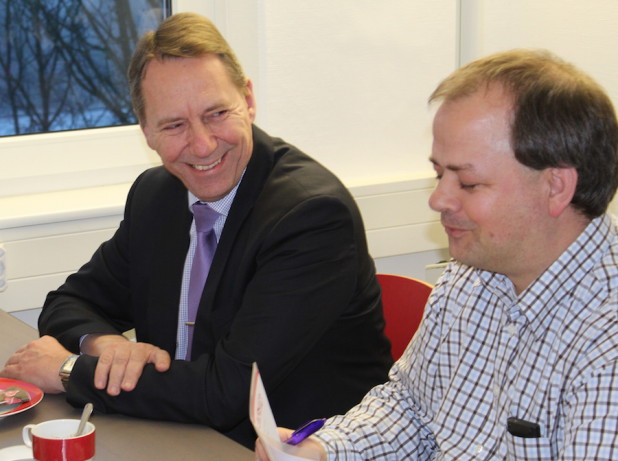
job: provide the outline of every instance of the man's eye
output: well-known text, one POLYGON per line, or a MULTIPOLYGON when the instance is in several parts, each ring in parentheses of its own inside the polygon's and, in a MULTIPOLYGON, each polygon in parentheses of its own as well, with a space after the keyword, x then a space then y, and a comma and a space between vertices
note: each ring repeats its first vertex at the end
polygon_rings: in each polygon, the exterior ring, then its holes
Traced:
POLYGON ((221 110, 211 114, 211 118, 216 119, 220 119, 224 118, 228 115, 229 111, 227 110, 221 110))
POLYGON ((182 124, 180 123, 172 123, 174 124, 169 124, 164 126, 163 129, 165 131, 170 131, 178 129, 182 124))
POLYGON ((473 189, 479 185, 477 184, 468 184, 460 183, 460 187, 463 189, 469 189, 467 190, 473 189))

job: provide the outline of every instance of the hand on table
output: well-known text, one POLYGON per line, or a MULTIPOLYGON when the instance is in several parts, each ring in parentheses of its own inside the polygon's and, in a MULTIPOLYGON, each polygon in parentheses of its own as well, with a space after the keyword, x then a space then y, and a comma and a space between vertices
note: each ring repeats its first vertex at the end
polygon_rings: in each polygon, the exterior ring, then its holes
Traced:
MULTIPOLYGON (((322 461, 326 461, 326 452, 323 446, 316 440, 312 437, 309 437, 294 447, 297 449, 294 453, 295 456, 303 457, 309 459, 322 461)), ((270 461, 266 451, 259 438, 256 442, 255 453, 255 461, 270 461)), ((288 440, 291 435, 294 431, 286 428, 278 428, 279 437, 281 441, 288 440)))
POLYGON ((171 358, 167 352, 151 344, 138 342, 132 342, 120 335, 88 335, 82 343, 82 352, 90 355, 100 357, 95 371, 94 384, 97 389, 107 389, 108 394, 114 396, 119 395, 120 391, 133 391, 142 373, 144 366, 149 363, 153 363, 157 371, 162 372, 169 370, 171 358))
POLYGON ((55 394, 65 391, 59 376, 59 369, 66 358, 73 354, 67 350, 54 338, 49 336, 44 336, 29 343, 19 349, 9 358, 4 367, 0 372, 0 377, 22 380, 33 384, 40 388, 46 393, 55 394))

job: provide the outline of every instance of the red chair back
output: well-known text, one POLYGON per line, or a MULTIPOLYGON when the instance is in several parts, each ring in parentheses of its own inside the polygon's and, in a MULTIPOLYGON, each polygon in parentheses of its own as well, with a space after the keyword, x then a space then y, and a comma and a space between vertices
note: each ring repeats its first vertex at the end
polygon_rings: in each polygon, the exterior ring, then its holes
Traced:
POLYGON ((415 333, 422 319, 425 305, 433 287, 426 282, 410 277, 388 274, 376 274, 382 289, 382 300, 385 320, 386 322, 385 333, 391 342, 391 351, 394 361, 399 359, 415 333))

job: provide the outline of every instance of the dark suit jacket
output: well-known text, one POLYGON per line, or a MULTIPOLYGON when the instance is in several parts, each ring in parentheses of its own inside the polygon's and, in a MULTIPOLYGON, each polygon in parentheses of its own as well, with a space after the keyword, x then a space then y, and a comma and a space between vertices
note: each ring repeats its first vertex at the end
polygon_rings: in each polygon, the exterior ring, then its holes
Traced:
MULTIPOLYGON (((358 402, 371 387, 386 380, 391 361, 388 341, 383 334, 383 319, 379 289, 372 260, 367 251, 365 232, 355 201, 335 176, 301 151, 254 128, 254 151, 227 218, 204 290, 196 322, 193 346, 193 361, 174 360, 169 371, 161 374, 148 364, 135 390, 113 398, 92 386, 96 357, 81 356, 69 382, 68 401, 77 407, 91 401, 99 411, 118 412, 139 417, 201 423, 213 427, 251 448, 255 437, 248 419, 248 401, 252 361, 258 363, 278 426, 295 427, 309 419, 342 413, 358 402)), ((174 356, 181 278, 188 245, 191 220, 185 186, 161 166, 147 171, 136 180, 129 194, 123 220, 114 236, 97 250, 92 259, 47 298, 39 322, 40 333, 53 335, 67 348, 77 353, 80 336, 90 333, 118 333, 134 327, 139 341, 155 344, 174 356)))

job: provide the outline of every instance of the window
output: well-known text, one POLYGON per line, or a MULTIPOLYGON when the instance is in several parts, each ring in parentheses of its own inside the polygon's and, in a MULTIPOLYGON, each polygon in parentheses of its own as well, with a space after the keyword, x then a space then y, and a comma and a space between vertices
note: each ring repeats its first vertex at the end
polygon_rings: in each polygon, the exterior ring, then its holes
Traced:
POLYGON ((147 30, 154 29, 161 20, 170 14, 170 0, 0 0, 0 31, 2 35, 0 55, 0 136, 61 131, 86 128, 118 126, 137 123, 132 110, 126 79, 126 70, 137 40, 147 30))
MULTIPOLYGON (((80 190, 83 194, 93 188, 117 184, 130 184, 140 172, 161 162, 159 156, 147 146, 138 124, 134 125, 102 127, 92 129, 68 130, 36 134, 0 136, 0 199, 12 197, 29 200, 37 195, 55 191, 80 190)), ((168 0, 168 2, 156 1, 156 5, 167 5, 171 2, 172 12, 193 11, 211 18, 230 42, 239 55, 247 73, 254 77, 254 87, 258 73, 256 29, 259 2, 230 2, 226 0, 168 0)), ((52 4, 59 3, 59 0, 0 0, 0 58, 5 55, 7 43, 3 41, 4 13, 7 4, 31 3, 52 4)), ((0 221, 23 215, 23 210, 0 208, 0 221)), ((80 203, 60 203, 57 208, 81 209, 89 207, 79 202, 79 193, 75 199, 80 203)), ((145 0, 125 0, 133 9, 139 4, 145 4, 145 0)), ((0 108, 4 103, 2 89, 4 77, 0 73, 0 108)), ((114 3, 118 0, 97 0, 102 4, 114 3)), ((57 209, 46 210, 52 220, 57 209)), ((6 123, 0 110, 0 129, 6 123)), ((91 0, 81 0, 82 5, 96 4, 91 0)))

